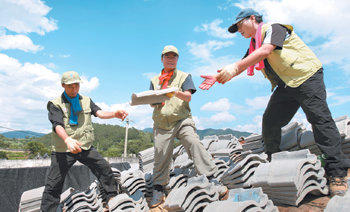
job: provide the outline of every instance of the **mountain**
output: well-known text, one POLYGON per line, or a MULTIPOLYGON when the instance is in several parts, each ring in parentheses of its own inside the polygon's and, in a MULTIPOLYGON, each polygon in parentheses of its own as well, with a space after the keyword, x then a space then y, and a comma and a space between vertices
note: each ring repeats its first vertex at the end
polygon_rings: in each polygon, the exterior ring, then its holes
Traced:
POLYGON ((145 128, 143 131, 145 132, 152 133, 153 133, 153 128, 145 128))
POLYGON ((222 135, 231 134, 236 137, 238 138, 244 136, 242 137, 246 137, 252 134, 253 133, 246 132, 242 132, 233 130, 228 128, 229 129, 218 129, 206 128, 208 129, 201 130, 197 130, 197 134, 201 137, 199 138, 202 139, 206 136, 213 135, 222 135))
MULTIPOLYGON (((200 137, 200 139, 203 139, 204 136, 213 135, 222 135, 231 134, 236 137, 238 138, 244 136, 242 137, 246 137, 253 133, 245 132, 236 131, 231 129, 215 129, 209 128, 207 129, 201 130, 197 130, 197 133, 200 137)), ((152 133, 153 131, 153 129, 151 128, 146 128, 142 131, 152 133)))
POLYGON ((46 134, 30 131, 9 131, 7 132, 2 133, 2 135, 8 138, 20 138, 22 139, 28 137, 40 137, 46 134))

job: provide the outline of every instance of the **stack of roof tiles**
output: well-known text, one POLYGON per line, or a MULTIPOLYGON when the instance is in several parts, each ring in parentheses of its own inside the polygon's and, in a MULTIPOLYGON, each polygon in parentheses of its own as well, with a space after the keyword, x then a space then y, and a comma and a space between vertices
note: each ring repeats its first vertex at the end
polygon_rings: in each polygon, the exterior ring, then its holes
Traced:
POLYGON ((240 188, 238 189, 231 189, 229 192, 229 196, 227 200, 221 201, 216 201, 209 204, 204 208, 203 212, 232 212, 253 211, 276 212, 279 210, 278 209, 268 197, 266 194, 264 194, 261 188, 257 188, 245 189, 240 188))
POLYGON ((238 139, 234 136, 230 134, 226 135, 212 136, 206 137, 205 136, 203 140, 201 140, 202 143, 205 147, 207 151, 209 151, 214 158, 224 158, 224 157, 228 158, 230 154, 231 150, 235 148, 238 143, 239 145, 238 139), (211 142, 208 143, 207 141, 210 140, 211 138, 211 142))
POLYGON ((62 209, 68 212, 69 211, 73 212, 78 211, 102 211, 103 209, 102 202, 102 198, 100 198, 100 191, 98 188, 98 184, 100 184, 96 181, 94 181, 86 191, 75 191, 69 194, 68 197, 63 200, 61 205, 62 209))
POLYGON ((176 189, 182 186, 186 186, 187 184, 188 178, 190 177, 191 173, 189 173, 189 169, 183 168, 175 168, 171 171, 170 175, 170 179, 168 184, 166 187, 166 191, 169 193, 171 190, 176 189))
POLYGON ((282 128, 282 134, 280 148, 281 150, 290 151, 296 151, 302 149, 308 149, 313 153, 318 155, 321 154, 321 153, 315 142, 313 135, 313 132, 309 130, 306 130, 302 123, 294 122, 291 123, 282 128))
MULTIPOLYGON (((208 180, 203 176, 198 177, 193 164, 182 145, 175 148, 173 152, 172 164, 169 183, 166 187, 167 196, 164 207, 170 211, 218 211, 222 212, 226 209, 230 211, 236 210, 249 211, 277 211, 273 204, 281 204, 298 205, 308 193, 323 195, 328 193, 324 171, 316 155, 310 153, 309 149, 299 150, 307 147, 314 153, 319 153, 318 147, 316 148, 312 132, 305 130, 301 124, 291 123, 282 129, 282 142, 280 148, 295 151, 293 152, 282 152, 273 154, 271 162, 267 162, 267 155, 262 153, 264 146, 261 135, 252 135, 248 137, 238 139, 232 135, 206 136, 201 142, 205 148, 213 157, 218 170, 214 175, 214 179, 208 180), (223 188, 223 184, 230 189, 230 201, 218 201, 223 188), (259 198, 259 202, 255 199, 236 201, 237 196, 248 194, 259 198), (269 201, 263 193, 267 194, 273 202, 269 201), (251 188, 255 188, 247 190, 241 188, 251 188)), ((152 195, 153 187, 152 173, 154 160, 154 147, 142 151, 138 154, 139 162, 139 170, 121 172, 117 169, 112 168, 114 176, 119 184, 120 193, 109 202, 110 211, 145 211, 149 210, 147 203, 152 195)), ((62 207, 68 211, 76 211, 82 209, 98 211, 102 210, 102 201, 105 197, 105 192, 99 183, 95 180, 85 192, 69 192, 62 200, 62 207)), ((346 116, 335 120, 342 137, 343 151, 350 156, 350 119, 346 116)), ((30 191, 23 193, 20 205, 20 211, 35 211, 40 205, 42 191, 36 192, 39 196, 30 194, 31 199, 27 198, 30 191)))
POLYGON ((241 138, 243 144, 242 145, 243 150, 246 151, 251 151, 252 153, 259 154, 264 152, 264 143, 262 139, 262 136, 257 134, 253 134, 245 138, 241 138))
POLYGON ((137 170, 131 172, 127 170, 122 172, 121 171, 120 183, 122 192, 132 195, 138 190, 144 192, 146 188, 145 180, 143 171, 137 170))
POLYGON ((231 189, 234 188, 247 188, 251 187, 250 179, 253 175, 258 166, 262 163, 266 163, 267 161, 267 156, 265 153, 261 154, 246 154, 243 152, 244 157, 241 157, 237 155, 226 170, 220 177, 218 180, 226 186, 231 189))
POLYGON ((262 187, 263 190, 275 204, 279 203, 297 206, 309 192, 319 195, 324 195, 328 194, 328 188, 326 184, 326 178, 324 177, 325 171, 321 166, 321 162, 318 160, 316 155, 311 154, 309 150, 299 150, 301 151, 289 152, 281 152, 272 154, 272 159, 270 163, 261 163, 257 168, 251 180, 251 184, 255 187, 262 187))
MULTIPOLYGON (((282 128, 282 136, 280 148, 282 150, 290 151, 294 151, 302 149, 309 149, 311 153, 318 155, 322 154, 316 143, 313 134, 312 130, 306 130, 302 123, 293 122, 282 128)), ((342 116, 335 119, 334 120, 342 138, 342 148, 344 153, 350 158, 350 120, 348 116, 342 116)))
POLYGON ((138 170, 130 171, 127 170, 120 173, 120 178, 119 182, 121 187, 122 194, 116 196, 109 201, 109 207, 110 211, 119 211, 117 210, 126 211, 148 211, 148 206, 145 195, 146 186, 144 174, 142 171, 138 170))
MULTIPOLYGON (((42 196, 45 187, 44 186, 26 191, 22 194, 19 206, 19 212, 39 212, 41 204, 42 196)), ((70 187, 66 191, 61 194, 60 198, 62 204, 73 192, 74 194, 74 189, 70 187)), ((62 208, 62 206, 59 207, 62 208)))
POLYGON ((198 177, 193 177, 187 180, 187 186, 182 186, 178 188, 172 190, 167 197, 164 204, 164 208, 170 212, 177 211, 199 211, 203 209, 211 202, 218 201, 220 196, 220 189, 224 189, 220 185, 216 185, 213 183, 209 183, 208 179, 204 176, 200 176, 198 177))
POLYGON ((137 211, 141 212, 145 212, 149 210, 146 200, 144 197, 144 193, 139 190, 132 195, 128 195, 125 193, 120 194, 114 197, 108 202, 109 210, 109 211, 114 212, 118 212, 122 211, 129 212, 133 212, 137 211))
POLYGON ((139 160, 139 168, 141 171, 148 172, 152 171, 154 166, 154 148, 152 147, 153 148, 149 148, 138 153, 137 156, 139 160))
POLYGON ((44 191, 44 187, 45 186, 41 187, 26 191, 22 194, 19 207, 20 210, 18 211, 22 212, 37 211, 39 212, 40 210, 41 201, 43 192, 44 191))

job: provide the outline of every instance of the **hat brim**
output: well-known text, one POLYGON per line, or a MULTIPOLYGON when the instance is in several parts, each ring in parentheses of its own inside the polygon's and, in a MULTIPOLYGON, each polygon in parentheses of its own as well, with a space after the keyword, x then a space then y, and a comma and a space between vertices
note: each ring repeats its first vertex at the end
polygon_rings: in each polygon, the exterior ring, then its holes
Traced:
POLYGON ((231 34, 232 33, 236 33, 238 30, 237 23, 233 24, 228 28, 228 30, 231 34))
POLYGON ((62 84, 70 85, 68 84, 80 83, 83 81, 79 80, 73 80, 75 81, 70 81, 62 84))
POLYGON ((162 53, 163 56, 164 54, 172 52, 176 54, 177 55, 179 55, 178 52, 170 50, 171 51, 167 51, 163 52, 162 53))
POLYGON ((245 18, 240 18, 239 20, 235 20, 237 21, 229 27, 228 30, 230 33, 235 33, 239 30, 238 29, 237 23, 238 23, 245 18))

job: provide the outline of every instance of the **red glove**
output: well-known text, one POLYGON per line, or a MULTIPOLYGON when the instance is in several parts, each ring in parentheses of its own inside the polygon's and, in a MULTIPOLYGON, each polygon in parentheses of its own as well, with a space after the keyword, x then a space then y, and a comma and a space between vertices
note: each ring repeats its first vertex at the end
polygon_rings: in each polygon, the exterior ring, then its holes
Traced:
POLYGON ((207 75, 201 75, 202 78, 204 78, 204 81, 199 85, 199 89, 200 88, 203 90, 207 90, 213 86, 215 84, 216 80, 215 76, 207 75))

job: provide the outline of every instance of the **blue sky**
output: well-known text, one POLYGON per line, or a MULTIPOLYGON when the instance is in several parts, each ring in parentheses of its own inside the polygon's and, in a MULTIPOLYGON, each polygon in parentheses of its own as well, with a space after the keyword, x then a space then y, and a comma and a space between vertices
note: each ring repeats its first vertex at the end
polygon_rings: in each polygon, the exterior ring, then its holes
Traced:
MULTIPOLYGON (((175 45, 179 51, 178 69, 191 73, 196 87, 202 82, 200 74, 214 74, 220 67, 234 62, 243 56, 250 42, 238 34, 229 34, 227 30, 240 8, 251 7, 263 14, 264 21, 286 23, 293 25, 297 34, 311 47, 324 65, 325 82, 328 94, 327 100, 334 118, 349 114, 350 102, 350 50, 350 44, 348 40, 350 16, 350 2, 346 0, 253 0, 247 1, 211 0, 115 0, 51 0, 47 1, 33 0, 20 1, 16 0, 0 0, 0 104, 2 108, 0 119, 0 126, 20 130, 29 130, 47 133, 52 129, 47 117, 46 103, 61 93, 60 78, 65 71, 76 70, 82 77, 81 94, 90 96, 103 110, 125 109, 130 113, 131 126, 141 129, 153 126, 152 110, 148 105, 140 106, 129 106, 131 94, 149 89, 150 78, 160 72, 162 67, 160 55, 164 46, 170 44, 175 45)), ((217 84, 208 91, 198 90, 193 96, 191 103, 192 113, 198 129, 211 128, 231 128, 235 130, 261 133, 261 118, 271 93, 269 81, 263 77, 259 71, 255 71, 255 75, 249 78, 245 72, 225 85, 217 84)), ((304 113, 300 109, 293 121, 303 122, 308 127, 304 113)), ((93 120, 99 123, 126 125, 118 120, 93 120)))

